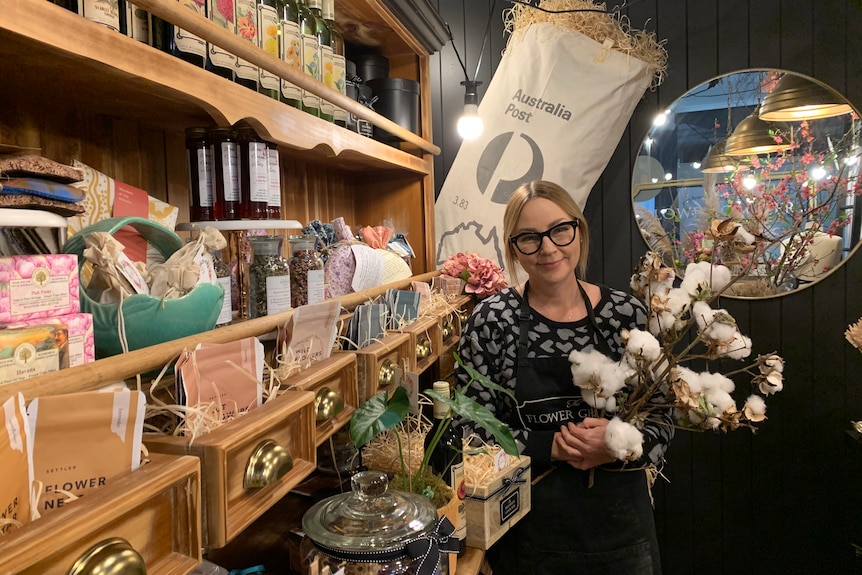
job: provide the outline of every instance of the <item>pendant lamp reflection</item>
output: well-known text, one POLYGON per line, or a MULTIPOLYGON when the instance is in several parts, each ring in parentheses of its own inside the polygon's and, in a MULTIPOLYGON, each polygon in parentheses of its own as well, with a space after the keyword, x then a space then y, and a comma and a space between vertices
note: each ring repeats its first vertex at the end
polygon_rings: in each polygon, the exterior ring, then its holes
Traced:
POLYGON ((464 100, 465 104, 463 112, 459 118, 457 124, 457 130, 462 139, 467 140, 474 140, 482 134, 483 128, 483 123, 478 111, 478 100, 477 87, 483 83, 479 81, 464 80, 460 83, 465 86, 466 91, 464 100))
POLYGON ((852 112, 852 107, 843 97, 829 88, 797 74, 785 73, 778 81, 772 91, 764 98, 760 112, 760 118, 766 121, 797 121, 832 117, 852 112))
POLYGON ((740 163, 740 159, 726 154, 725 149, 727 138, 724 138, 709 148, 707 153, 701 164, 700 172, 705 173, 726 173, 735 171, 740 163))
POLYGON ((776 132, 776 127, 763 120, 759 116, 759 105, 752 113, 738 124, 731 135, 727 137, 725 147, 725 154, 731 156, 743 156, 765 154, 786 150, 791 147, 791 142, 782 138, 776 132))

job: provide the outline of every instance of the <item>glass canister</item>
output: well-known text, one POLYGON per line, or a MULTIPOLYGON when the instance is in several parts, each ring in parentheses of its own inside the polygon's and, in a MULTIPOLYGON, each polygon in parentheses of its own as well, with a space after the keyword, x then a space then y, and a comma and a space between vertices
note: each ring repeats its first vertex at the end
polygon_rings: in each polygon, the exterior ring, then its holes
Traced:
POLYGON ((388 488, 388 481, 384 472, 367 471, 355 474, 351 480, 352 492, 333 496, 317 503, 304 514, 302 522, 303 530, 308 538, 301 547, 303 561, 310 567, 317 566, 322 573, 326 566, 333 573, 343 573, 347 575, 429 575, 441 573, 441 557, 445 557, 441 551, 457 551, 457 540, 448 533, 449 522, 438 522, 437 511, 429 499, 419 495, 388 488), (454 549, 449 543, 454 540, 454 549))
POLYGON ((210 252, 213 259, 213 263, 216 279, 216 283, 222 287, 224 291, 224 297, 221 311, 216 321, 216 326, 228 325, 232 320, 232 304, 233 300, 232 295, 232 280, 229 266, 222 260, 222 252, 218 250, 214 250, 210 252))
POLYGON ((315 249, 316 238, 312 235, 291 235, 288 239, 290 245, 291 255, 289 262, 291 281, 291 301, 294 308, 307 304, 316 303, 324 299, 324 263, 315 249))
POLYGON ((251 236, 247 238, 252 254, 248 269, 248 318, 255 318, 282 312, 291 308, 291 295, 290 274, 288 262, 281 254, 283 237, 275 235, 266 235, 262 236, 251 236))

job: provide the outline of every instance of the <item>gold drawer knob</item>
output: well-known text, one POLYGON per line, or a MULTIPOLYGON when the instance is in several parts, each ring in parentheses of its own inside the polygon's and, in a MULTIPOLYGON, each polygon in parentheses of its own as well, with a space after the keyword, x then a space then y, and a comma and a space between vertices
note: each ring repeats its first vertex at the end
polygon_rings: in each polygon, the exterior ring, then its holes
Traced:
POLYGON ((469 318, 469 313, 465 311, 460 311, 457 313, 459 320, 460 320, 462 324, 467 322, 469 318))
POLYGON ((75 563, 66 575, 113 575, 117 574, 130 575, 146 575, 147 571, 145 563, 142 557, 131 545, 126 539, 115 537, 104 540, 98 543, 85 552, 75 563))
POLYGON ((430 356, 431 352, 431 346, 430 342, 427 338, 423 338, 418 340, 416 346, 416 353, 417 359, 422 360, 430 356))
POLYGON ((382 389, 387 387, 395 382, 395 364, 390 359, 386 358, 383 361, 379 369, 378 376, 378 387, 382 389))
POLYGON ((317 391, 315 399, 315 410, 317 422, 325 421, 332 418, 344 409, 344 401, 340 394, 333 390, 324 386, 317 391))
POLYGON ((452 325, 451 316, 449 316, 443 324, 441 332, 443 340, 448 340, 452 336, 454 331, 452 325))
POLYGON ((251 455, 247 464, 243 481, 243 487, 247 489, 260 488, 276 482, 289 472, 293 467, 293 460, 290 452, 271 439, 266 439, 259 444, 251 455))

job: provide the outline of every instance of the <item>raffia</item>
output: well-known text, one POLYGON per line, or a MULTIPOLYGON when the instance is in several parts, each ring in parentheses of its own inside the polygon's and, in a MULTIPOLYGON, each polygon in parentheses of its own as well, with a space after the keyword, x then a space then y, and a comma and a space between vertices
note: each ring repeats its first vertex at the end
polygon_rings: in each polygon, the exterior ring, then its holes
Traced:
MULTIPOLYGON (((530 24, 551 23, 568 32, 579 32, 601 44, 610 39, 613 43, 612 49, 646 63, 652 76, 650 89, 654 89, 662 83, 666 75, 667 67, 667 53, 664 47, 665 40, 658 41, 654 33, 632 29, 627 17, 616 11, 612 13, 602 12, 586 12, 550 13, 535 9, 516 2, 511 8, 504 11, 503 16, 506 31, 510 33, 507 50, 519 41, 522 34, 530 24)), ((543 9, 553 11, 576 10, 607 10, 606 4, 587 0, 542 0, 540 5, 543 9)))

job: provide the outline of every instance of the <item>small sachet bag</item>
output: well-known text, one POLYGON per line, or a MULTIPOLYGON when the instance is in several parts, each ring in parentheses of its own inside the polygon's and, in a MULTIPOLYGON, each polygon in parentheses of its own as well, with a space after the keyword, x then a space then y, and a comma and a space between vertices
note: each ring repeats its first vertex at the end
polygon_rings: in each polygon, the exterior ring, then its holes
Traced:
POLYGON ((29 450, 31 442, 30 431, 27 422, 23 395, 18 393, 4 401, 0 415, 4 424, 0 429, 0 462, 2 462, 2 473, 0 473, 0 537, 30 521, 31 517, 30 497, 32 481, 32 470, 29 460, 29 450))
POLYGON ((124 387, 116 387, 108 390, 39 397, 28 404, 27 413, 33 440, 33 479, 41 485, 36 510, 41 517, 60 508, 66 503, 106 485, 124 473, 135 470, 140 466, 143 424, 146 404, 144 394, 124 387))

